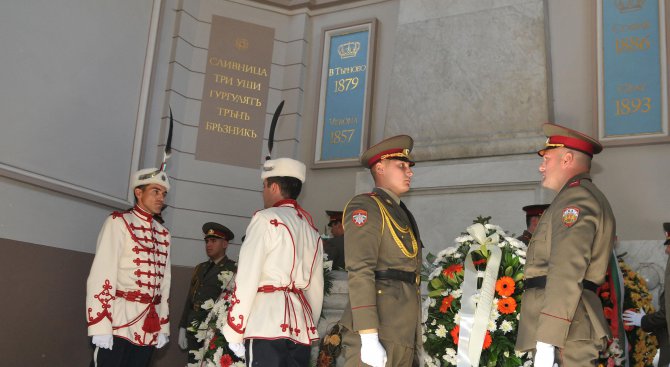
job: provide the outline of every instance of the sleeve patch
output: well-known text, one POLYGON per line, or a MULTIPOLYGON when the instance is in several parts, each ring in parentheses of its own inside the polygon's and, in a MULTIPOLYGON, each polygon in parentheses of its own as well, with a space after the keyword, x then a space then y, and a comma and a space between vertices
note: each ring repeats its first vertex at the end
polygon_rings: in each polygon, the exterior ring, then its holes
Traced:
POLYGON ((562 222, 564 226, 569 227, 573 226, 577 221, 579 216, 580 209, 575 207, 567 207, 563 209, 562 216, 562 222))
POLYGON ((361 227, 367 222, 368 216, 367 211, 365 210, 359 209, 352 212, 352 221, 356 226, 361 227))

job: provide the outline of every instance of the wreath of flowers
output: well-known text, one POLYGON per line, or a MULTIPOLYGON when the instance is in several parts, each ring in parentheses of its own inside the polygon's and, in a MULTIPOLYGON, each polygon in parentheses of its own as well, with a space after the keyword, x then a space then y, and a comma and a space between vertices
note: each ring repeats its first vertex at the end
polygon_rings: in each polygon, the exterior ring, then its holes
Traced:
POLYGON ((194 362, 187 365, 189 367, 227 367, 231 366, 240 367, 245 366, 244 362, 228 349, 228 343, 220 330, 222 329, 227 318, 227 311, 230 305, 230 301, 234 284, 235 273, 231 271, 224 271, 218 274, 218 278, 222 285, 222 292, 219 298, 216 302, 212 299, 205 301, 201 306, 202 309, 209 310, 206 318, 201 322, 194 320, 193 324, 189 326, 188 331, 195 333, 196 338, 200 342, 204 341, 203 346, 199 351, 190 351, 194 356, 194 362))
MULTIPOLYGON (((471 253, 473 262, 478 274, 477 288, 481 288, 487 261, 492 254, 470 234, 464 233, 455 240, 455 247, 448 247, 436 256, 429 254, 426 258, 432 265, 424 270, 428 281, 428 296, 423 304, 423 335, 425 364, 430 367, 441 366, 455 366, 457 362, 461 301, 465 259, 472 245, 478 249, 471 253)), ((490 217, 479 217, 472 223, 481 225, 485 228, 488 239, 495 236, 499 238, 497 245, 502 251, 498 275, 495 285, 495 292, 481 354, 479 366, 528 366, 532 365, 532 358, 526 353, 514 352, 517 331, 521 298, 523 291, 523 272, 527 246, 520 241, 510 236, 500 227, 489 223, 490 217)), ((480 296, 476 293, 475 302, 480 296)))
MULTIPOLYGON (((631 309, 637 311, 642 308, 646 313, 654 312, 652 304, 652 297, 649 291, 645 280, 619 257, 618 263, 624 282, 624 295, 623 308, 620 312, 631 309)), ((652 366, 657 348, 657 340, 654 336, 643 331, 640 327, 630 326, 623 326, 628 344, 628 365, 635 367, 652 366)), ((616 329, 620 321, 614 307, 612 295, 616 290, 610 288, 612 274, 609 270, 605 282, 598 290, 598 295, 603 305, 605 317, 612 329, 613 336, 620 333, 616 329)), ((620 336, 611 341, 606 351, 601 354, 598 366, 626 366, 625 345, 620 336)))
MULTIPOLYGON (((244 361, 236 356, 228 347, 228 343, 221 332, 227 321, 227 317, 233 290, 235 273, 228 271, 224 271, 219 274, 219 279, 222 285, 222 292, 218 300, 215 302, 211 299, 206 301, 201 305, 202 309, 209 310, 208 314, 205 320, 199 323, 195 320, 193 325, 189 326, 189 331, 193 332, 199 342, 204 341, 203 346, 199 351, 190 351, 194 356, 195 362, 187 364, 187 367, 245 367, 244 361)), ((328 261, 327 254, 324 253, 323 269, 324 273, 324 295, 329 295, 332 287, 332 261, 328 261)))

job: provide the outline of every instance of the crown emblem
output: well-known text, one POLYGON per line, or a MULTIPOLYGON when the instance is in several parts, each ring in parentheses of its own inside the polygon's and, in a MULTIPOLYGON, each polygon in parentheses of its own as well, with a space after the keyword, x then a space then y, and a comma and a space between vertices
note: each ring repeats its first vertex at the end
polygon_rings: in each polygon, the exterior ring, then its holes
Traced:
POLYGON ((355 57, 360 49, 360 42, 348 42, 338 46, 338 53, 341 59, 352 58, 350 57, 355 57))
POLYGON ((616 0, 616 6, 620 13, 632 12, 636 11, 641 10, 646 0, 616 0))
POLYGON ((249 41, 247 39, 243 38, 236 38, 235 43, 235 47, 239 50, 244 50, 248 49, 249 45, 249 41))

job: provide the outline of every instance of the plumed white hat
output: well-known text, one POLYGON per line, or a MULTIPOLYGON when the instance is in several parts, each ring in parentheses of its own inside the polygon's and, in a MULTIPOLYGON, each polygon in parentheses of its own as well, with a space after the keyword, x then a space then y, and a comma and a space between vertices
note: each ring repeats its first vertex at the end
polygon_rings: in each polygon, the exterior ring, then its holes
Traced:
POLYGON ((263 167, 263 171, 261 175, 261 179, 265 179, 269 177, 280 177, 284 176, 298 178, 303 184, 305 181, 306 171, 306 167, 302 162, 288 158, 278 158, 265 161, 263 167))
POLYGON ((157 168, 146 168, 136 171, 133 177, 132 186, 133 189, 139 186, 144 185, 151 184, 155 184, 163 186, 168 192, 170 189, 170 185, 168 177, 166 172, 157 168))

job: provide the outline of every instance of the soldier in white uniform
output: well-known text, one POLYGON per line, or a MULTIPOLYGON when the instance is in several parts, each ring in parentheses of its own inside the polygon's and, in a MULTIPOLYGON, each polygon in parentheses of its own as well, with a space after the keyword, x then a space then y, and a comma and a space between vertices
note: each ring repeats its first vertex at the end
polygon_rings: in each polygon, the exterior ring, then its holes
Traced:
POLYGON ((170 186, 166 172, 160 169, 150 168, 135 172, 133 183, 136 205, 128 211, 112 213, 105 222, 99 234, 95 256, 87 282, 86 315, 88 331, 96 348, 91 366, 146 367, 155 348, 160 348, 168 342, 169 328, 169 318, 168 303, 170 283, 170 233, 152 217, 159 214, 170 186))
POLYGON ((238 266, 243 276, 238 276, 227 321, 222 331, 232 351, 240 357, 245 356, 248 366, 309 366, 311 342, 319 339, 316 327, 321 312, 323 297, 323 254, 321 239, 310 215, 296 201, 305 179, 305 165, 288 157, 265 161, 262 174, 264 209, 255 213, 246 231, 246 235, 239 256, 238 266))

